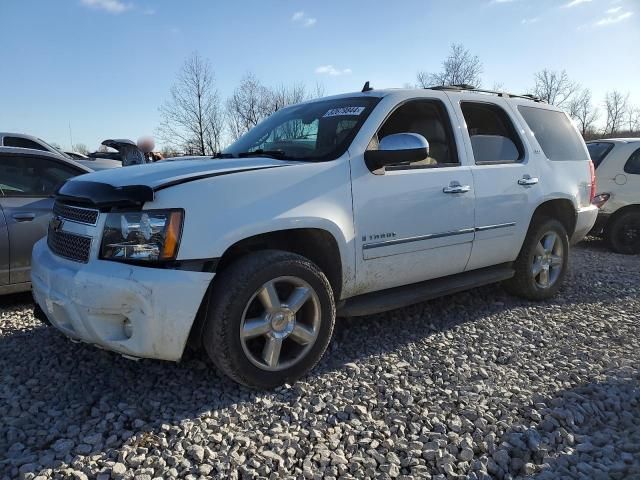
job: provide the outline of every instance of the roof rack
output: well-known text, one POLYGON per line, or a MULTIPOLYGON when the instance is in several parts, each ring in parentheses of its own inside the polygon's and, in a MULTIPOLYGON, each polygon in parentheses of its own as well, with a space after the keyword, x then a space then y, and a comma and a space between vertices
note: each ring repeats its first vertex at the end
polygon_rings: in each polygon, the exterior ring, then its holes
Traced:
POLYGON ((458 84, 454 85, 440 85, 429 87, 425 87, 425 89, 451 91, 465 91, 482 93, 493 94, 501 97, 512 98, 521 98, 531 100, 535 102, 543 102, 540 98, 531 94, 515 94, 493 90, 477 88, 471 85, 465 84, 458 84))

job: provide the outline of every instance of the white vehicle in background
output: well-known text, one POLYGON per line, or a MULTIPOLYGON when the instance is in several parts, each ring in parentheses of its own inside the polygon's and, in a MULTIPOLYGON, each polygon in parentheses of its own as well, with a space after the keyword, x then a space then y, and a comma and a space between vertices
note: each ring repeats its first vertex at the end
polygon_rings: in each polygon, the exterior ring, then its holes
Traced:
POLYGON ((204 347, 216 366, 234 380, 253 387, 268 388, 298 379, 318 362, 330 341, 336 316, 356 316, 380 312, 501 280, 511 293, 540 301, 557 293, 567 272, 570 244, 582 239, 594 224, 598 209, 591 204, 595 186, 592 165, 585 144, 565 112, 527 97, 455 87, 409 90, 372 90, 366 85, 362 92, 319 99, 281 109, 231 145, 215 159, 162 162, 98 172, 67 182, 57 194, 57 215, 50 224, 48 236, 34 247, 32 277, 37 317, 47 320, 68 336, 134 357, 179 361, 188 342, 204 347))
POLYGON ((600 207, 598 218, 593 231, 603 236, 611 248, 617 253, 630 254, 640 253, 640 138, 618 138, 592 141, 586 144, 596 169, 598 193, 593 202, 600 207))

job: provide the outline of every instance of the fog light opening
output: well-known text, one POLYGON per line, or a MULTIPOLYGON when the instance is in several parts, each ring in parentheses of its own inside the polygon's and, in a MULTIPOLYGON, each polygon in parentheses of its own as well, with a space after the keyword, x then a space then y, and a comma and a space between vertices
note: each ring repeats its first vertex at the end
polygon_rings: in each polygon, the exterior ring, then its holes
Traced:
POLYGON ((130 320, 128 319, 124 319, 122 327, 123 327, 123 331, 125 335, 127 338, 131 338, 131 337, 133 333, 133 326, 130 320))

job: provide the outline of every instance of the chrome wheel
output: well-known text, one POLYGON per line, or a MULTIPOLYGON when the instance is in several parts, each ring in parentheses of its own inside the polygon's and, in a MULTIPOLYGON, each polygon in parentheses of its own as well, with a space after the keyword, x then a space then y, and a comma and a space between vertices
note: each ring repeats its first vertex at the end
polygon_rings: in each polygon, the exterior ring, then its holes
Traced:
POLYGON ((300 278, 287 276, 273 279, 264 284, 251 297, 243 312, 240 327, 240 338, 243 350, 250 362, 261 369, 271 371, 279 371, 290 367, 303 358, 313 346, 319 334, 321 315, 320 301, 316 293, 310 285, 300 278))
POLYGON ((561 273, 563 266, 564 249, 562 241, 555 232, 548 232, 542 236, 535 249, 532 267, 532 274, 535 282, 538 287, 545 289, 549 288, 554 285, 561 273))

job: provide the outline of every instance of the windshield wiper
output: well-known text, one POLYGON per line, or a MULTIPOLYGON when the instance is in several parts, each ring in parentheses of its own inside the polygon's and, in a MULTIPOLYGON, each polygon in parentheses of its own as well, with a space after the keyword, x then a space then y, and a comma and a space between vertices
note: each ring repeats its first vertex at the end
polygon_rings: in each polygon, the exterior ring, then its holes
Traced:
POLYGON ((221 159, 234 158, 233 154, 229 153, 225 153, 220 152, 213 154, 212 158, 217 159, 221 159))
POLYGON ((288 157, 284 151, 280 150, 270 150, 256 149, 258 150, 244 152, 240 152, 236 154, 238 158, 242 158, 254 156, 263 156, 272 158, 277 159, 285 159, 288 157))

